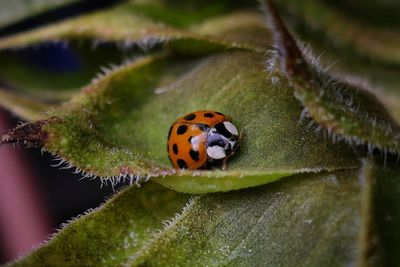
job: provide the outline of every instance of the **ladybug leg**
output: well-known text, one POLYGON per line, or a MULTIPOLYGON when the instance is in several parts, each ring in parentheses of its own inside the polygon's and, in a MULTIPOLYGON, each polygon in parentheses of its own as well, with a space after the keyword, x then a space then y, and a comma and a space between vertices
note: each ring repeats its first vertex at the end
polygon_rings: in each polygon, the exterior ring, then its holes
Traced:
POLYGON ((239 135, 237 142, 237 144, 229 157, 233 154, 238 150, 240 146, 240 142, 244 136, 245 134, 243 129, 242 129, 239 135))
POLYGON ((239 135, 237 143, 238 142, 239 143, 241 141, 245 134, 244 131, 244 129, 242 129, 239 135))
POLYGON ((222 170, 226 170, 228 166, 227 161, 228 161, 230 157, 232 157, 236 150, 236 147, 232 152, 223 159, 222 164, 222 170))
POLYGON ((229 155, 223 159, 222 164, 222 170, 226 170, 227 168, 227 161, 232 154, 229 155))

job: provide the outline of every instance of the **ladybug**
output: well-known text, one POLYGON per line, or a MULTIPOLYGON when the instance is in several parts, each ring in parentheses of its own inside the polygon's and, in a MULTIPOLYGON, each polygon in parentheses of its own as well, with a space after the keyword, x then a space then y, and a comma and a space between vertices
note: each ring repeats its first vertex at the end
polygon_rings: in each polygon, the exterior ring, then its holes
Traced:
POLYGON ((240 138, 237 128, 231 122, 229 118, 220 112, 204 110, 200 110, 188 114, 176 120, 169 129, 167 145, 168 156, 175 169, 196 169, 207 168, 212 163, 218 161, 222 161, 222 169, 226 169, 227 160, 234 154, 237 148, 237 144, 240 138))

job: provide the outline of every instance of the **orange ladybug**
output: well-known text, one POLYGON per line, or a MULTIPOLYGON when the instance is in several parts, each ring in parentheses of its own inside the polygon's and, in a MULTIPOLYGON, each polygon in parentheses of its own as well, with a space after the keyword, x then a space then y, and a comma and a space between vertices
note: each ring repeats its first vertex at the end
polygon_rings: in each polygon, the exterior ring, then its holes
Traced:
POLYGON ((192 169, 206 168, 208 164, 217 161, 222 161, 222 169, 225 169, 227 160, 233 155, 237 148, 237 144, 240 138, 237 128, 233 125, 228 117, 221 113, 214 111, 203 110, 190 113, 176 120, 169 129, 167 147, 169 158, 173 166, 177 169, 192 169))

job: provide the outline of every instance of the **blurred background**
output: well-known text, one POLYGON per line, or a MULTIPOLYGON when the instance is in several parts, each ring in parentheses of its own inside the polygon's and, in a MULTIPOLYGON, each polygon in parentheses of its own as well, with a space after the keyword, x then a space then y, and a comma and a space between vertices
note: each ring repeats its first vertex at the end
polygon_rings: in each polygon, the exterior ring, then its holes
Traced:
MULTIPOLYGON (((37 149, 27 149, 9 145, 0 146, 0 265, 28 252, 35 246, 48 239, 49 235, 60 229, 61 224, 82 213, 88 209, 96 207, 115 192, 110 185, 102 186, 99 180, 81 179, 81 174, 74 174, 72 169, 63 170, 64 166, 50 167, 59 164, 52 156, 37 149)), ((61 93, 69 94, 68 88, 84 86, 99 72, 101 66, 106 66, 112 63, 119 64, 129 51, 120 52, 116 49, 105 45, 96 50, 96 56, 89 58, 85 57, 86 50, 92 52, 92 47, 88 44, 80 44, 79 47, 69 46, 58 44, 49 44, 21 50, 4 53, 0 53, 1 68, 8 78, 18 77, 17 83, 10 84, 4 76, 0 76, 0 87, 13 89, 23 84, 32 89, 32 96, 36 87, 46 87, 50 88, 55 84, 61 84, 57 88, 66 89, 61 93), (42 73, 46 73, 41 81, 34 78, 42 73), (30 72, 34 69, 35 73, 30 72)), ((31 1, 32 7, 20 6, 21 1, 0 0, 0 37, 34 28, 41 25, 75 16, 81 13, 105 8, 115 4, 120 1, 72 1, 58 9, 58 1, 54 1, 54 8, 39 15, 29 17, 7 25, 1 23, 7 19, 7 14, 23 14, 25 8, 41 8, 40 1, 31 1)), ((21 120, 10 113, 0 108, 0 133, 16 126, 21 120)), ((59 101, 50 95, 47 102, 51 104, 59 101)))

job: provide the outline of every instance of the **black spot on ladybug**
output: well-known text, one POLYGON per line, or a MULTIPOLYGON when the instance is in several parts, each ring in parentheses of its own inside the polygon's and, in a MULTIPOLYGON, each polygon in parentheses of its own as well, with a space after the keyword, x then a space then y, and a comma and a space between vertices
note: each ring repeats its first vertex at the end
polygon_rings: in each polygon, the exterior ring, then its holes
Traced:
POLYGON ((180 135, 184 134, 187 130, 188 127, 185 125, 180 125, 177 129, 177 134, 180 135))
POLYGON ((196 115, 192 113, 184 117, 185 120, 193 120, 196 116, 196 115))
POLYGON ((172 131, 173 125, 169 128, 168 136, 168 140, 169 139, 172 131))
POLYGON ((179 167, 179 168, 184 169, 188 168, 187 167, 187 162, 186 164, 185 160, 181 159, 179 159, 178 158, 177 163, 179 167))
POLYGON ((223 123, 222 121, 221 123, 219 123, 214 126, 216 129, 218 133, 226 137, 226 138, 230 138, 232 135, 226 128, 223 123))
POLYGON ((199 152, 197 151, 195 151, 191 149, 189 152, 190 156, 194 161, 198 161, 199 159, 199 152))
POLYGON ((188 139, 188 141, 191 145, 191 141, 193 137, 193 136, 190 136, 188 139))
POLYGON ((204 117, 211 118, 215 117, 214 116, 214 114, 210 113, 206 113, 205 112, 204 117))
POLYGON ((214 112, 219 115, 224 116, 221 112, 214 112))
POLYGON ((177 144, 173 144, 173 151, 175 155, 177 155, 179 151, 178 152, 178 148, 177 144))

